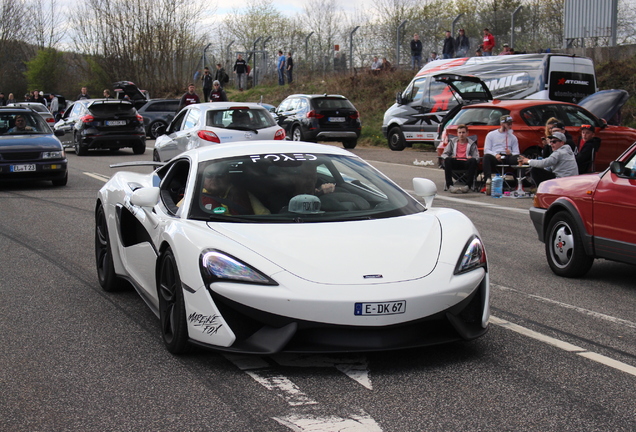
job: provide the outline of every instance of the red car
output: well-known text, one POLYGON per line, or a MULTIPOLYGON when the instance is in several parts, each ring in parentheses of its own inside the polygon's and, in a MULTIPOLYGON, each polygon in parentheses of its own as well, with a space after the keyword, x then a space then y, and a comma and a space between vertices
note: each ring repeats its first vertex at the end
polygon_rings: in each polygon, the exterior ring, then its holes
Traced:
POLYGON ((463 106, 456 106, 455 112, 451 111, 446 119, 450 121, 442 125, 447 135, 456 135, 457 125, 466 124, 469 128, 469 135, 476 135, 479 148, 482 154, 487 133, 499 127, 499 118, 505 114, 513 117, 513 130, 519 141, 520 152, 530 158, 535 158, 540 152, 541 138, 545 132, 545 123, 550 117, 555 117, 564 123, 566 129, 577 144, 582 124, 594 125, 596 136, 601 139, 601 147, 595 158, 595 170, 604 170, 636 140, 636 129, 608 124, 614 119, 629 96, 624 90, 608 90, 595 93, 577 104, 549 100, 494 100, 483 103, 471 103, 491 99, 490 93, 484 83, 475 77, 441 74, 436 79, 449 85, 463 102, 463 106))
POLYGON ((636 265, 636 231, 633 226, 636 219, 636 142, 613 163, 601 174, 588 174, 545 181, 540 184, 534 199, 534 207, 530 209, 530 216, 540 240, 544 242, 547 260, 553 272, 558 275, 568 277, 579 277, 585 275, 591 267, 595 258, 601 258, 636 265))

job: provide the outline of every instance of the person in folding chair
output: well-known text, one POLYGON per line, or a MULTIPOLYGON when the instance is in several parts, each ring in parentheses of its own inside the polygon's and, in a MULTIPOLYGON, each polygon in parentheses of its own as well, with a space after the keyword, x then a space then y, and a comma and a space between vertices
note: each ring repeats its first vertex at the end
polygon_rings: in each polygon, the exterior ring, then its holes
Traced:
POLYGON ((600 147, 601 143, 601 139, 595 136, 595 130, 594 126, 587 124, 583 124, 580 128, 580 135, 579 142, 575 150, 576 163, 577 163, 579 174, 594 172, 594 158, 600 147))
POLYGON ((445 178, 446 186, 451 193, 466 193, 473 188, 479 157, 479 153, 476 139, 468 136, 468 127, 462 124, 457 127, 457 137, 449 137, 448 143, 442 155, 444 162, 445 178), (453 177, 460 179, 459 171, 463 172, 463 178, 465 185, 461 187, 454 186, 453 177))
POLYGON ((504 115, 500 117, 500 127, 488 133, 486 137, 484 145, 483 170, 484 177, 486 185, 481 192, 490 193, 491 177, 493 172, 497 169, 498 165, 502 165, 507 167, 516 165, 520 154, 518 140, 512 130, 513 118, 509 115, 504 115))

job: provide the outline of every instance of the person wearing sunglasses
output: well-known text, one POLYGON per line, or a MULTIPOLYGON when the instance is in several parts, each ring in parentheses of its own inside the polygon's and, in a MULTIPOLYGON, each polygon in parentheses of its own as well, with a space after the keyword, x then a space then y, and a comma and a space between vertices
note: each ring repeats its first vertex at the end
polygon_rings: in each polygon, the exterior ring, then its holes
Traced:
POLYGON ((529 159, 521 155, 518 159, 520 165, 526 164, 530 166, 530 175, 536 186, 546 180, 577 175, 579 174, 575 157, 571 147, 566 145, 566 138, 564 134, 560 132, 553 132, 548 138, 551 147, 553 151, 547 159, 529 159))

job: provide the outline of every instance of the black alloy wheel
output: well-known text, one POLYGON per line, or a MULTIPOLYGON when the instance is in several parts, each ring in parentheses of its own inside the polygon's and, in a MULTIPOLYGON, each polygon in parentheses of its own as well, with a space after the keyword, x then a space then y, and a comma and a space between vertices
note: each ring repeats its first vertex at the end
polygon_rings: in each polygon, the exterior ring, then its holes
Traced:
POLYGON ((116 291, 122 288, 123 282, 115 273, 108 231, 106 215, 103 206, 100 204, 96 211, 95 220, 95 253, 97 273, 99 282, 104 291, 111 292, 116 291))
POLYGON ((161 330, 164 343, 168 351, 174 354, 181 354, 190 351, 191 347, 188 341, 188 336, 185 307, 183 295, 183 291, 175 258, 170 248, 161 255, 159 264, 158 281, 159 307, 161 330))

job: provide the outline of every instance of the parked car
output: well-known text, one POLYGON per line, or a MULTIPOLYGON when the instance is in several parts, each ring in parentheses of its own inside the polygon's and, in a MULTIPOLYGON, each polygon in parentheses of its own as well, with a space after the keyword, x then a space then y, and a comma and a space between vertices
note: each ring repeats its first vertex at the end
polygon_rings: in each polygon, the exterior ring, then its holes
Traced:
POLYGON ((595 169, 604 170, 636 140, 636 129, 621 126, 609 125, 601 118, 610 115, 615 116, 626 100, 624 91, 618 90, 611 93, 612 97, 605 92, 602 96, 603 103, 594 104, 594 95, 590 96, 585 105, 595 109, 596 115, 579 105, 565 102, 546 100, 497 100, 481 103, 473 103, 477 100, 483 100, 484 95, 488 90, 483 81, 475 82, 476 78, 441 74, 435 78, 448 84, 461 100, 469 102, 458 106, 442 124, 446 135, 455 135, 458 124, 468 125, 470 135, 476 135, 479 147, 482 152, 487 133, 499 127, 499 118, 505 114, 513 117, 513 130, 519 142, 520 152, 530 158, 536 158, 541 152, 541 138, 545 132, 545 123, 550 117, 555 117, 564 123, 566 129, 576 142, 580 134, 580 126, 584 124, 592 125, 595 129, 596 134, 601 140, 600 150, 595 156, 595 169))
POLYGON ((344 148, 354 149, 361 132, 361 123, 359 113, 354 106, 346 97, 339 95, 319 95, 293 94, 284 99, 276 110, 278 124, 283 127, 293 141, 307 141, 311 142, 324 141, 337 141, 342 142, 344 148))
MULTIPOLYGON (((285 130, 278 126, 266 108, 256 103, 230 102, 214 102, 189 105, 183 108, 173 120, 167 130, 157 138, 153 154, 153 161, 166 161, 189 149, 222 143, 255 140, 285 140, 285 130)), ((158 133, 164 132, 159 128, 158 133)))
POLYGON ((469 218, 455 210, 434 208, 432 203, 437 191, 433 181, 417 178, 413 180, 414 191, 425 199, 423 205, 370 165, 348 151, 327 145, 272 140, 221 144, 184 152, 150 174, 117 171, 98 193, 95 216, 95 248, 98 279, 104 291, 118 290, 123 280, 130 280, 158 318, 165 346, 173 354, 187 351, 191 343, 214 349, 265 355, 280 352, 343 352, 400 349, 477 338, 487 333, 489 317, 489 269, 482 240, 469 218))
POLYGON ((44 104, 37 102, 15 102, 6 106, 15 107, 22 107, 31 109, 36 112, 46 121, 49 126, 53 127, 55 121, 54 117, 49 110, 44 104))
POLYGON ((530 215, 540 241, 544 242, 547 261, 553 272, 558 275, 568 277, 579 277, 585 275, 591 267, 595 258, 601 258, 636 265, 636 231, 633 226, 636 219, 636 142, 626 151, 610 164, 610 168, 599 174, 590 174, 563 178, 546 181, 540 184, 534 199, 534 207, 530 209, 530 215))
POLYGON ((175 116, 179 107, 180 100, 176 99, 153 99, 146 102, 142 107, 138 109, 138 113, 143 116, 144 126, 146 131, 146 135, 152 139, 155 139, 159 137, 158 131, 162 128, 165 130, 175 116))
POLYGON ((63 186, 67 184, 68 177, 67 168, 67 159, 61 143, 57 137, 60 133, 54 132, 41 116, 31 109, 10 106, 0 108, 0 181, 9 181, 50 180, 54 186, 63 186))
POLYGON ((65 147, 74 147, 77 156, 83 156, 87 154, 89 149, 109 149, 114 151, 127 147, 132 147, 134 154, 144 154, 146 147, 146 133, 144 129, 142 116, 138 114, 131 101, 110 99, 84 99, 72 103, 63 114, 61 119, 55 124, 54 129, 64 133, 61 140, 65 147))

